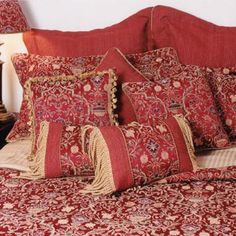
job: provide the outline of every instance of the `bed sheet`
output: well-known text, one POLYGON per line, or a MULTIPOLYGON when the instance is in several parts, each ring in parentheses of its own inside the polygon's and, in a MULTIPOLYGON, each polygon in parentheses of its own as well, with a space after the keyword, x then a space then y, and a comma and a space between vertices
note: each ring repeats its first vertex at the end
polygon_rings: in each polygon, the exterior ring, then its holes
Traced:
POLYGON ((77 177, 46 179, 31 181, 16 178, 19 172, 7 169, 0 169, 0 189, 1 193, 0 202, 0 235, 123 235, 198 235, 202 236, 213 235, 236 235, 236 166, 219 169, 208 169, 200 170, 195 173, 190 172, 169 177, 159 183, 152 183, 151 185, 135 188, 109 196, 101 196, 83 195, 79 192, 88 182, 77 177))

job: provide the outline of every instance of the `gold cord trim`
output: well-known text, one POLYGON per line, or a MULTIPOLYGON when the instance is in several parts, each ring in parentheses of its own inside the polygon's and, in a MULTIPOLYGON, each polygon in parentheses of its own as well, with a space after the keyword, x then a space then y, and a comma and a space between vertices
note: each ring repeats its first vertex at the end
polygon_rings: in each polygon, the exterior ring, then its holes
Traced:
POLYGON ((184 115, 175 115, 174 117, 176 120, 182 132, 185 142, 190 158, 193 167, 193 171, 196 171, 198 168, 197 161, 196 163, 196 158, 194 154, 195 150, 192 136, 192 132, 189 126, 188 121, 182 116, 184 115))
MULTIPOLYGON (((82 190, 81 189, 81 193, 85 194, 90 193, 94 195, 104 195, 109 194, 115 191, 115 186, 113 178, 112 169, 109 150, 105 140, 104 139, 102 134, 99 129, 100 128, 93 128, 92 132, 90 134, 90 141, 88 150, 88 154, 92 162, 95 167, 95 177, 92 183, 88 185, 82 190)), ((85 131, 81 133, 85 134, 85 131)), ((84 137, 81 138, 84 139, 84 137)), ((86 131, 86 126, 85 129, 86 131)))

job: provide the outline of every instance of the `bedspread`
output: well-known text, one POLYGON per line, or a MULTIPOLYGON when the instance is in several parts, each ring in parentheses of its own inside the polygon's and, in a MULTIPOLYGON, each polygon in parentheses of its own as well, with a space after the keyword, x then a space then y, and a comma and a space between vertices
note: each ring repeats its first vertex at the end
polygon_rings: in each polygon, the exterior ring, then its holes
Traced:
POLYGON ((110 196, 102 196, 82 195, 80 191, 87 182, 77 177, 46 179, 32 181, 15 178, 19 172, 6 169, 0 169, 0 235, 123 235, 198 235, 202 236, 213 235, 236 235, 236 166, 222 169, 214 169, 200 170, 195 173, 186 173, 167 178, 160 183, 154 183, 150 185, 131 189, 121 193, 117 193, 110 196))

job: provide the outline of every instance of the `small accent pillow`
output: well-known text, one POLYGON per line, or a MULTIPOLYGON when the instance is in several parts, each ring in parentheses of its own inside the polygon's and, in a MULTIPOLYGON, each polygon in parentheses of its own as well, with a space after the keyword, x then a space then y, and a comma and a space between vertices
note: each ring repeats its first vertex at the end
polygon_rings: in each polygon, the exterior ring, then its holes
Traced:
POLYGON ((162 65, 160 69, 160 79, 155 81, 155 83, 150 82, 134 83, 127 83, 123 85, 123 90, 129 97, 135 111, 138 122, 146 124, 155 124, 161 120, 165 119, 170 115, 179 114, 183 114, 190 123, 193 133, 194 143, 198 151, 209 148, 220 148, 226 146, 229 142, 227 134, 225 132, 216 108, 211 90, 205 77, 205 73, 198 66, 185 66, 180 64, 171 67, 162 65))
POLYGON ((225 128, 231 140, 234 141, 236 140, 236 69, 234 68, 218 68, 212 69, 208 68, 207 73, 208 77, 218 109, 225 128))
POLYGON ((22 178, 36 179, 43 178, 48 178, 64 176, 81 176, 85 177, 94 176, 94 170, 91 162, 87 154, 82 153, 81 132, 81 126, 73 126, 69 125, 65 126, 61 123, 43 121, 40 125, 38 144, 34 159, 30 167, 31 171, 20 174, 22 178))
POLYGON ((117 111, 119 119, 119 124, 128 124, 133 121, 136 121, 135 115, 131 104, 128 98, 122 91, 122 83, 129 82, 140 82, 150 80, 154 80, 158 72, 158 68, 164 63, 169 65, 178 63, 178 58, 176 53, 174 49, 170 48, 164 48, 151 51, 145 53, 133 54, 125 56, 118 48, 110 48, 107 52, 96 69, 99 71, 106 70, 110 68, 115 68, 117 76, 118 76, 117 87, 118 110, 117 111))
POLYGON ((88 72, 94 70, 96 66, 99 62, 103 56, 75 57, 77 58, 67 57, 58 57, 42 56, 30 54, 19 53, 12 56, 12 61, 15 69, 18 76, 19 81, 23 89, 23 100, 22 102, 18 120, 15 123, 13 128, 9 134, 7 138, 7 142, 17 141, 15 140, 29 138, 31 134, 30 131, 29 116, 29 112, 27 106, 27 102, 25 99, 25 94, 24 85, 31 77, 46 76, 70 75, 83 73, 87 71, 88 72))
POLYGON ((155 126, 147 126, 136 123, 132 123, 126 126, 100 127, 84 127, 83 134, 86 134, 86 129, 91 129, 89 137, 88 153, 93 163, 95 170, 95 180, 83 190, 82 193, 103 194, 109 194, 117 191, 121 191, 132 187, 147 184, 155 180, 161 179, 169 175, 195 170, 196 166, 191 131, 188 125, 183 118, 177 116, 176 118, 172 117, 165 121, 161 122, 155 126))
POLYGON ((70 32, 66 32, 55 30, 49 30, 35 29, 23 34, 23 39, 29 53, 40 54, 38 55, 65 56, 82 56, 104 54, 110 47, 118 47, 125 53, 135 53, 147 51, 149 24, 152 7, 148 7, 120 22, 111 26, 101 29, 97 29, 89 31, 70 32))
POLYGON ((149 50, 152 49, 164 47, 172 47, 176 49, 181 63, 212 67, 226 67, 235 66, 236 58, 236 27, 231 27, 219 26, 211 23, 192 15, 174 8, 159 5, 159 6, 154 7, 152 11, 151 28, 153 40, 149 46, 149 50))
POLYGON ((45 120, 49 122, 59 122, 68 125, 83 125, 88 124, 98 126, 114 125, 116 122, 115 116, 112 109, 116 106, 115 92, 116 76, 112 70, 107 71, 85 73, 77 76, 40 77, 31 78, 25 85, 26 89, 26 98, 28 102, 28 107, 30 111, 30 122, 32 122, 33 142, 33 150, 32 154, 34 154, 38 138, 40 123, 45 120))

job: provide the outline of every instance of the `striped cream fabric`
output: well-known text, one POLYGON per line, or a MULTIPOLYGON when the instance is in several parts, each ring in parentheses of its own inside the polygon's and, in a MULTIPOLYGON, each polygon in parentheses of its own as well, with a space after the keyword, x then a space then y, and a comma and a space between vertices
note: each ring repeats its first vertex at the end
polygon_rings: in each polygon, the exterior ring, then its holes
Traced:
POLYGON ((236 146, 226 149, 218 150, 213 150, 203 154, 199 155, 197 155, 197 162, 200 168, 218 168, 223 167, 236 165, 236 146))

